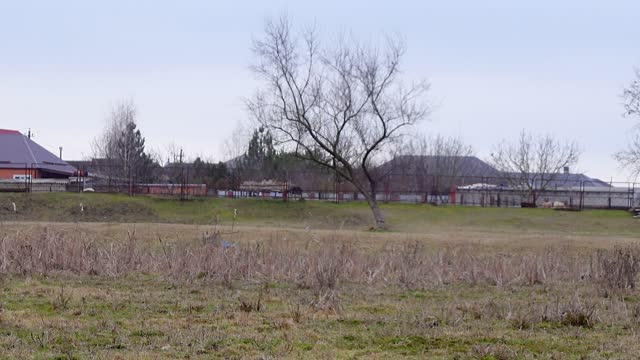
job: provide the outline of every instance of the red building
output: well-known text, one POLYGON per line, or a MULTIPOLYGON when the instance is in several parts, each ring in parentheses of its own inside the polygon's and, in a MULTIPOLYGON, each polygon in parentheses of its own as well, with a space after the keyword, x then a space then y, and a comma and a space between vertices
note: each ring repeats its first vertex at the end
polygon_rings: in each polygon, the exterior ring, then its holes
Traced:
POLYGON ((44 178, 49 179, 55 179, 68 178, 74 174, 75 168, 64 161, 33 141, 28 137, 17 131, 0 129, 0 179, 23 180, 44 178))

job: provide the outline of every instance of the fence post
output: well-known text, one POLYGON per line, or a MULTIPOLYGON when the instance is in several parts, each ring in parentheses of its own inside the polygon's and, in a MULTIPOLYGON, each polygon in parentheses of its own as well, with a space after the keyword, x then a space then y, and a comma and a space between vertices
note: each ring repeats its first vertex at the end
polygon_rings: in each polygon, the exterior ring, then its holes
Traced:
POLYGON ((580 210, 583 210, 584 206, 584 180, 581 180, 580 187, 580 210))
POLYGON ((27 177, 29 192, 31 193, 33 190, 33 176, 34 178, 37 172, 37 164, 34 165, 32 162, 31 167, 29 173, 29 174, 27 177))
POLYGON ((283 201, 286 202, 288 201, 288 181, 285 180, 283 186, 283 201))

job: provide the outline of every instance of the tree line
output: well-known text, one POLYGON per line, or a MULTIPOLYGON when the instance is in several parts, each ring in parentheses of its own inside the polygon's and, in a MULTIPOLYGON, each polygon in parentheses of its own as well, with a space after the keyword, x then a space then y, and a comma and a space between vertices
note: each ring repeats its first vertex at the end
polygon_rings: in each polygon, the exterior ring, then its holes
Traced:
MULTIPOLYGON (((322 172, 331 178, 348 183, 367 201, 377 228, 386 228, 385 217, 377 202, 383 179, 392 169, 381 166, 399 157, 429 155, 441 156, 437 171, 454 178, 459 170, 456 161, 473 154, 473 149, 456 138, 432 137, 415 137, 416 126, 428 117, 433 108, 428 100, 429 82, 407 79, 402 70, 402 60, 407 46, 401 38, 388 36, 381 44, 371 44, 349 37, 342 37, 335 41, 325 41, 315 27, 296 30, 286 16, 266 21, 263 34, 252 42, 253 61, 250 68, 260 84, 254 95, 246 101, 247 112, 256 127, 242 154, 225 162, 213 162, 199 158, 187 163, 182 153, 164 165, 145 148, 145 140, 137 126, 135 105, 127 101, 114 108, 104 130, 94 143, 95 157, 106 159, 114 176, 131 179, 134 171, 138 181, 183 181, 186 166, 191 182, 203 183, 216 188, 237 188, 244 179, 269 179, 288 180, 291 173, 322 172), (167 173, 166 168, 175 168, 177 172, 167 173)), ((542 191, 559 176, 578 163, 581 149, 576 142, 557 138, 550 134, 536 134, 523 130, 515 140, 500 140, 487 160, 508 180, 510 186, 520 189, 536 202, 536 193, 542 191)), ((629 146, 613 156, 636 176, 640 175, 640 130, 636 132, 629 146)), ((623 93, 626 115, 640 117, 640 71, 636 71, 636 78, 623 93)), ((449 185, 442 180, 443 189, 449 185)))
POLYGON ((321 170, 315 165, 298 158, 292 153, 278 149, 270 132, 263 127, 256 128, 247 143, 243 145, 242 154, 225 162, 204 159, 199 156, 190 158, 181 148, 170 146, 164 156, 146 147, 146 140, 138 126, 136 105, 130 99, 119 103, 112 108, 102 131, 94 140, 92 145, 93 155, 88 167, 89 172, 108 178, 112 181, 132 187, 138 184, 163 183, 172 184, 190 183, 197 184, 205 184, 212 189, 238 189, 244 180, 272 180, 287 181, 287 174, 310 172, 321 170))

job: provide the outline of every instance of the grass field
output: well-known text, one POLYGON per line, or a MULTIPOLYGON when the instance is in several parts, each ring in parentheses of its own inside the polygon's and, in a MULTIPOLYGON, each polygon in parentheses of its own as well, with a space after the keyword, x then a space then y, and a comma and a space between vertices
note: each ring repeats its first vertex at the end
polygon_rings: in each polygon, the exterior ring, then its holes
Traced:
POLYGON ((400 204, 382 206, 392 230, 384 232, 369 231, 370 216, 364 204, 288 203, 270 201, 213 199, 182 202, 167 199, 89 194, 0 194, 0 358, 82 359, 233 358, 374 358, 501 359, 635 359, 640 352, 640 292, 636 288, 640 266, 640 222, 621 211, 560 212, 547 209, 512 209, 440 207, 400 204), (12 214, 10 202, 15 202, 19 212, 12 214), (235 208, 239 214, 235 222, 231 219, 235 208))
MULTIPOLYGON (((365 202, 354 202, 337 204, 317 201, 293 202, 219 198, 197 199, 181 202, 174 199, 141 196, 133 197, 122 195, 57 193, 35 194, 0 194, 0 219, 7 221, 99 222, 152 223, 171 223, 209 225, 218 222, 227 224, 231 222, 235 208, 238 214, 237 224, 242 225, 294 228, 366 230, 372 223, 371 214, 365 202), (12 202, 16 202, 18 213, 12 213, 12 202), (80 203, 85 210, 80 212, 80 203)), ((549 209, 523 209, 460 207, 436 207, 431 205, 393 203, 381 205, 392 232, 421 233, 433 228, 451 227, 457 229, 481 228, 494 230, 541 231, 555 231, 566 234, 572 233, 577 234, 640 236, 640 226, 625 211, 591 210, 580 212, 568 212, 549 209)))

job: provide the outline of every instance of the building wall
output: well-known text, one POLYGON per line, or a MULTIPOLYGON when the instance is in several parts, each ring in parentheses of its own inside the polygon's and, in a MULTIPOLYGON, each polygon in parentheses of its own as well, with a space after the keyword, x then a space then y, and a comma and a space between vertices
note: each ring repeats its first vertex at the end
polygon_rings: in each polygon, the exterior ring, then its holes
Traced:
POLYGON ((25 169, 6 169, 0 168, 0 179, 13 179, 14 174, 15 175, 20 175, 31 174, 34 179, 36 178, 40 178, 40 172, 37 170, 29 170, 25 171, 25 169))
POLYGON ((0 179, 0 192, 65 192, 68 180, 47 179, 35 179, 27 183, 23 181, 0 179))
POLYGON ((138 194, 165 195, 181 195, 183 189, 187 195, 200 196, 207 196, 207 189, 206 185, 202 184, 188 184, 183 188, 179 185, 171 184, 153 184, 143 185, 139 184, 135 186, 135 192, 138 194))
MULTIPOLYGON (((540 206, 546 201, 550 202, 559 201, 570 207, 597 208, 613 208, 628 209, 629 207, 640 206, 640 194, 637 192, 630 192, 626 189, 618 189, 612 190, 605 189, 601 190, 589 190, 585 191, 575 190, 548 190, 537 194, 537 205, 540 206)), ((520 206, 521 202, 526 201, 530 201, 528 197, 517 191, 504 190, 500 191, 491 189, 490 190, 474 189, 458 189, 455 195, 455 204, 463 205, 514 207, 520 206)))

